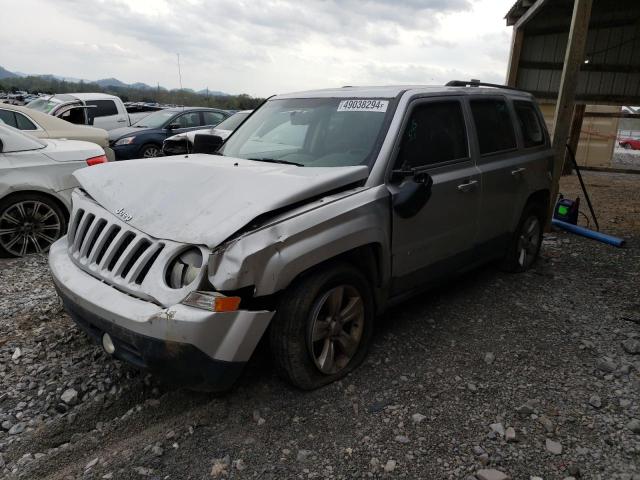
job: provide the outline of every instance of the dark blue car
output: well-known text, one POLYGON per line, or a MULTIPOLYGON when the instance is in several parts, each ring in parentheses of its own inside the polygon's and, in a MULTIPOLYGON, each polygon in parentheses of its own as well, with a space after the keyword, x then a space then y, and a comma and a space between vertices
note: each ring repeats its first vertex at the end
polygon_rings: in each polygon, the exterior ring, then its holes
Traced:
POLYGON ((165 138, 176 134, 209 126, 213 127, 228 117, 231 113, 218 109, 190 107, 175 107, 161 110, 146 116, 130 127, 119 128, 109 131, 109 143, 115 154, 117 160, 154 157, 162 154, 162 145, 165 138))

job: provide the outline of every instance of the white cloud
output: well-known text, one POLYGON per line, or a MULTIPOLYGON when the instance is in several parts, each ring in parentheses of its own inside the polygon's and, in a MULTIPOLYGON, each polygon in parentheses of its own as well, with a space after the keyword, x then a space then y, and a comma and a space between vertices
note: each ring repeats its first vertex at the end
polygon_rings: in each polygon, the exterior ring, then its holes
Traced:
POLYGON ((176 52, 181 56, 183 85, 196 89, 205 88, 262 96, 296 90, 337 86, 345 84, 441 83, 453 78, 480 78, 492 81, 503 81, 510 39, 503 17, 513 0, 317 0, 301 2, 294 0, 27 0, 20 1, 0 0, 0 10, 11 17, 27 11, 29 28, 17 22, 4 25, 0 31, 3 53, 0 63, 7 69, 33 73, 48 73, 90 79, 115 77, 127 82, 140 81, 174 88, 178 86, 176 52))

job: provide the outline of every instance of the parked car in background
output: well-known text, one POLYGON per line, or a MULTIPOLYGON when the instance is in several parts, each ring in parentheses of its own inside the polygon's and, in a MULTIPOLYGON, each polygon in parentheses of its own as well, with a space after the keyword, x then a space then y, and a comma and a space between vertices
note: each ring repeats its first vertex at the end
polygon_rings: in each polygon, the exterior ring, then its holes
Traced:
POLYGON ((182 133, 192 130, 200 129, 204 126, 215 126, 228 117, 229 113, 223 110, 209 108, 187 107, 178 107, 166 109, 150 114, 130 127, 113 130, 109 132, 110 144, 115 153, 116 159, 120 160, 155 157, 161 155, 163 142, 168 137, 178 133, 182 133))
POLYGON ((71 140, 46 140, 38 139, 6 125, 0 123, 0 256, 22 256, 26 254, 46 251, 53 242, 66 233, 71 203, 71 192, 78 184, 71 174, 79 168, 107 162, 104 150, 94 143, 71 140))
POLYGON ((374 318, 388 305, 441 283, 442 279, 497 259, 506 271, 521 272, 531 268, 538 256, 548 212, 553 154, 543 118, 532 94, 503 88, 487 88, 476 82, 473 87, 351 87, 274 96, 261 106, 218 148, 215 158, 205 154, 108 164, 93 172, 89 168, 75 173, 82 188, 73 192, 73 213, 68 235, 52 245, 49 260, 53 278, 69 315, 113 356, 199 388, 226 389, 234 382, 266 331, 277 372, 299 388, 313 389, 341 378, 362 362, 373 337, 374 318), (94 248, 90 247, 96 231, 114 233, 94 248))
POLYGON ((624 138, 626 139, 620 139, 619 141, 619 145, 624 148, 626 149, 635 150, 640 150, 640 139, 624 138))
POLYGON ((122 100, 117 96, 101 93, 71 93, 67 94, 58 94, 51 96, 39 98, 27 104, 27 107, 42 112, 55 116, 74 124, 90 125, 108 130, 129 126, 141 117, 131 117, 128 113, 122 100))
POLYGON ((186 132, 171 136, 164 140, 162 150, 164 155, 175 155, 184 154, 192 151, 195 135, 200 134, 207 134, 216 135, 220 137, 224 140, 251 114, 252 110, 245 110, 234 113, 216 126, 208 129, 199 129, 186 132))
POLYGON ((107 131, 103 129, 82 125, 76 125, 56 117, 25 107, 4 104, 0 104, 0 120, 6 124, 38 138, 80 140, 95 143, 104 149, 109 160, 115 160, 113 151, 109 146, 108 135, 107 131))

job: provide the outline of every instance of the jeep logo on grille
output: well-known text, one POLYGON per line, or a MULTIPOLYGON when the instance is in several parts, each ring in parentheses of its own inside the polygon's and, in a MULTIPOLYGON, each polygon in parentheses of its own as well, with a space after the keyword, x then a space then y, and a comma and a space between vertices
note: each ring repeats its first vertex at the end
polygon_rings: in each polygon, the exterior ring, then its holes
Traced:
POLYGON ((133 217, 129 214, 122 208, 119 209, 114 212, 125 222, 129 222, 133 217))

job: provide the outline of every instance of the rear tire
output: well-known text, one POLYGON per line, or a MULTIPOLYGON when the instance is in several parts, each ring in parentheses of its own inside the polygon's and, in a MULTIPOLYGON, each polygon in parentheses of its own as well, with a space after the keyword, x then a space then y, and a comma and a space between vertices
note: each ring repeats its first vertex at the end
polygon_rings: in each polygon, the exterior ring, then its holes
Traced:
POLYGON ((501 263, 501 267, 504 271, 516 273, 526 271, 537 261, 542 243, 542 238, 545 220, 547 214, 544 206, 534 202, 529 202, 524 209, 515 232, 512 237, 506 254, 501 263))
POLYGON ((333 263, 303 276, 284 292, 270 331, 270 344, 275 366, 280 376, 297 387, 306 390, 315 389, 341 378, 358 366, 365 358, 372 338, 374 318, 374 305, 370 284, 359 270, 347 263, 333 263))
POLYGON ((67 223, 64 211, 56 202, 46 195, 35 193, 19 193, 0 201, 0 257, 19 257, 29 254, 46 252, 52 243, 65 234, 67 229, 67 223))

